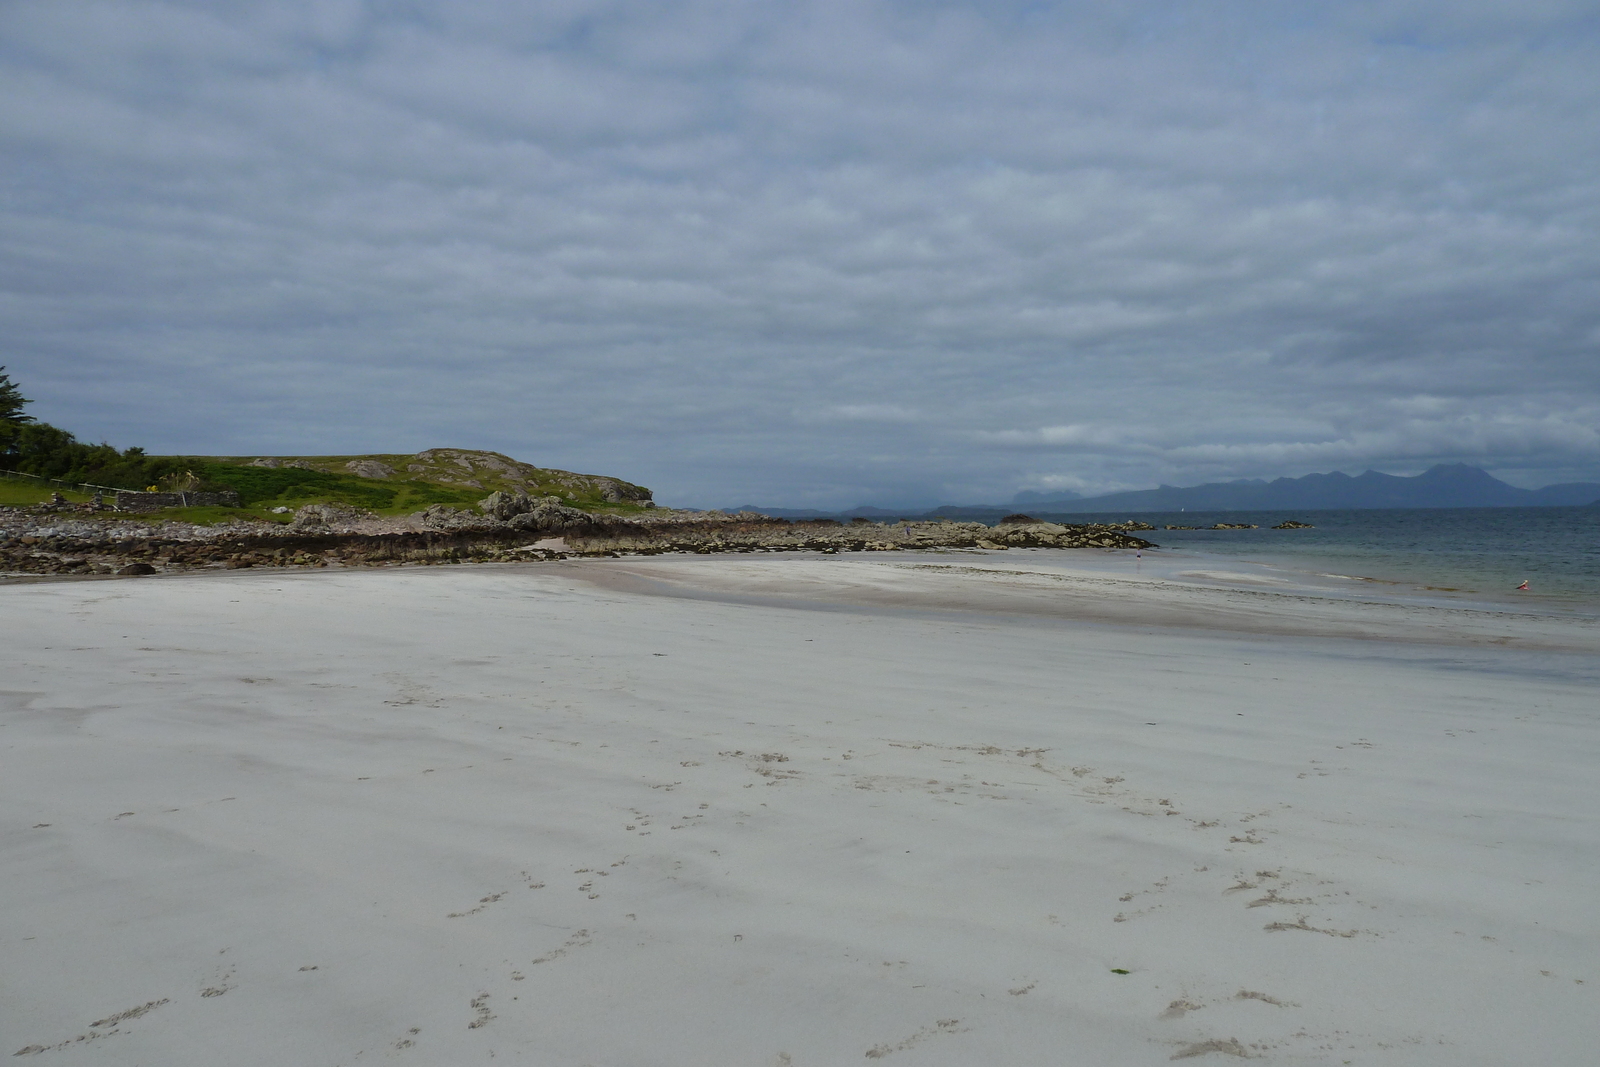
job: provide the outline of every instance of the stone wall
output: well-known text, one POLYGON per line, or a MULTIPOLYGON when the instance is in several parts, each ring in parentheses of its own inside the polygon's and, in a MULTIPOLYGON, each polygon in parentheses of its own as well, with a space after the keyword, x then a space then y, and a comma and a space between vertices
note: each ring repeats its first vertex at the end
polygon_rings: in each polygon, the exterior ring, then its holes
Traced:
POLYGON ((120 511, 143 512, 175 507, 220 506, 239 506, 239 494, 231 489, 220 492, 146 492, 118 491, 115 495, 115 508, 120 511))

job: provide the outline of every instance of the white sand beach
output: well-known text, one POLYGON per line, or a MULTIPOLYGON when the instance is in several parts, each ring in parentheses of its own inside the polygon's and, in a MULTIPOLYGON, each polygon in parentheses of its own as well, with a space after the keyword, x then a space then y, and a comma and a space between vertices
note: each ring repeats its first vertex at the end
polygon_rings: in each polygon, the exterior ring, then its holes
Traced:
POLYGON ((680 557, 352 571, 262 572, 0 586, 0 1033, 19 1063, 59 1065, 615 1065, 1150 1065, 1171 1062, 1580 1067, 1600 1057, 1600 627, 1593 618, 1347 594, 1231 571, 1130 571, 1128 556, 1009 552, 833 557, 680 557))

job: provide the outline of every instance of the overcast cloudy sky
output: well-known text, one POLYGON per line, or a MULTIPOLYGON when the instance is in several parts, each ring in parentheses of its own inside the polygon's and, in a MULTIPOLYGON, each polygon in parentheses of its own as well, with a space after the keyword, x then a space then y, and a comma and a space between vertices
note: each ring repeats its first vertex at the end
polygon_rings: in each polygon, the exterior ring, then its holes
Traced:
POLYGON ((628 477, 680 505, 836 506, 1003 500, 1021 488, 1094 491, 1372 467, 1400 474, 1463 459, 1523 485, 1600 478, 1600 23, 1593 0, 1006 2, 550 0, 0 0, 0 356, 43 417, 88 438, 157 451, 226 454, 402 452, 443 445, 496 449, 536 463, 628 477))

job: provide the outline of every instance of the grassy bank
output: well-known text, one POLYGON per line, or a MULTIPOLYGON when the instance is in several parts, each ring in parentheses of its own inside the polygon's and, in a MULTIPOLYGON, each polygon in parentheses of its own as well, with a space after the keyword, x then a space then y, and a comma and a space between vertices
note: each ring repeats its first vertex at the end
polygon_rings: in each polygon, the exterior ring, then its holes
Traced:
POLYGON ((8 478, 0 477, 0 506, 31 506, 49 502, 52 498, 52 494, 58 492, 71 503, 84 503, 91 499, 90 494, 81 492, 63 489, 29 479, 8 478))

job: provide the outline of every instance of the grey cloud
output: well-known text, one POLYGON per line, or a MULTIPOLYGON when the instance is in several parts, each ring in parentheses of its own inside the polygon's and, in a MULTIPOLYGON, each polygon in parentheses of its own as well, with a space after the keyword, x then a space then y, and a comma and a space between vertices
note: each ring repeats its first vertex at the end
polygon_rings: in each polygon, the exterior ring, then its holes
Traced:
POLYGON ((162 449, 229 452, 394 450, 455 443, 627 476, 683 503, 853 504, 861 500, 997 499, 1024 485, 1104 488, 1463 459, 1536 481, 1600 476, 1600 157, 1593 134, 1600 21, 1581 4, 1252 4, 538 3, 52 3, 0 8, 1 308, 13 346, 4 360, 39 400, 39 414, 90 435, 162 449))
POLYGON ((835 405, 821 410, 797 411, 794 415, 798 421, 838 422, 905 423, 916 421, 922 416, 916 411, 897 404, 873 403, 835 405))

